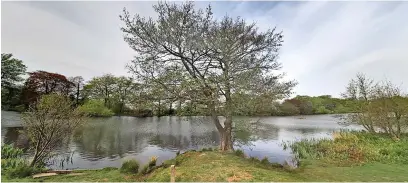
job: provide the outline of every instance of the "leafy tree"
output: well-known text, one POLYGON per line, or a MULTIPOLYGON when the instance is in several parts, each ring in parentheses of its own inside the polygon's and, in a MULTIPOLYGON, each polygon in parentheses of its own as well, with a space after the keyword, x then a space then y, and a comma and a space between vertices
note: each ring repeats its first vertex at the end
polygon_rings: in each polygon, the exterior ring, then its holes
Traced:
POLYGON ((100 77, 95 77, 86 84, 84 88, 86 90, 87 96, 88 97, 92 99, 97 99, 102 98, 104 101, 104 105, 109 108, 111 107, 111 101, 115 92, 115 88, 116 80, 115 76, 114 76, 110 74, 106 74, 100 77))
POLYGON ((296 115, 300 114, 299 109, 293 104, 291 102, 285 101, 285 103, 284 101, 280 107, 281 115, 286 115, 284 116, 292 115, 296 115))
POLYGON ((44 71, 36 71, 28 73, 30 77, 26 81, 24 85, 23 92, 24 101, 27 106, 34 102, 38 100, 41 95, 45 95, 55 93, 61 94, 67 96, 72 92, 73 87, 75 87, 74 83, 70 82, 65 76, 57 73, 52 73, 44 71))
POLYGON ((51 156, 52 156, 51 152, 55 152, 56 148, 62 144, 67 143, 69 138, 73 132, 84 120, 84 115, 76 109, 72 107, 74 105, 69 98, 60 94, 51 94, 47 95, 43 95, 35 105, 31 105, 28 111, 22 115, 23 126, 26 134, 33 145, 34 156, 30 166, 41 164, 51 156))
POLYGON ((125 24, 122 30, 125 34, 125 40, 138 56, 132 61, 131 70, 137 76, 144 78, 151 83, 160 83, 160 76, 168 70, 176 70, 180 79, 185 83, 184 93, 194 94, 195 99, 201 103, 205 104, 220 135, 220 149, 225 150, 232 150, 232 115, 234 110, 232 95, 236 92, 269 92, 279 96, 286 96, 294 85, 294 82, 281 82, 282 75, 273 75, 272 71, 280 69, 280 65, 277 61, 278 50, 281 45, 283 37, 281 33, 276 33, 275 29, 260 32, 255 24, 249 24, 240 18, 224 17, 221 21, 213 20, 210 6, 205 10, 195 10, 192 1, 179 5, 160 2, 152 8, 158 13, 158 20, 147 19, 136 14, 132 19, 126 9, 120 17, 125 24), (219 120, 218 112, 226 118, 222 126, 219 120))
POLYGON ((2 105, 14 106, 19 104, 19 97, 21 93, 21 88, 18 83, 24 80, 21 76, 25 74, 26 70, 26 67, 21 60, 15 58, 14 59, 12 54, 8 54, 2 53, 1 56, 1 75, 2 101, 2 105))
POLYGON ((73 77, 69 77, 71 78, 67 79, 75 85, 75 94, 74 92, 76 102, 74 103, 77 105, 79 105, 79 103, 81 95, 80 96, 82 89, 83 91, 84 82, 84 78, 83 80, 82 76, 77 76, 73 77))
POLYGON ((11 87, 17 83, 18 82, 23 81, 23 78, 20 76, 26 73, 26 67, 21 60, 15 58, 11 58, 14 56, 11 54, 6 54, 2 53, 1 56, 1 85, 4 87, 11 87))
POLYGON ((115 95, 114 95, 118 102, 119 108, 119 109, 118 113, 122 114, 124 112, 125 104, 128 103, 130 94, 135 89, 136 85, 131 78, 123 77, 124 76, 114 79, 116 80, 115 95))

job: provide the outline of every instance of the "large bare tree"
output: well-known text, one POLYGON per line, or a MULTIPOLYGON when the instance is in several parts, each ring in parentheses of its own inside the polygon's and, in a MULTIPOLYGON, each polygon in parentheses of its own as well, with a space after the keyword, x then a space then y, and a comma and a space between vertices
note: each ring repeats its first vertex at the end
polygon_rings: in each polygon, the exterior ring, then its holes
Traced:
POLYGON ((261 33, 255 24, 248 24, 243 19, 226 17, 219 21, 213 19, 210 5, 204 10, 200 9, 196 10, 192 1, 180 4, 159 3, 152 8, 159 14, 157 19, 140 17, 137 13, 133 18, 124 8, 124 13, 120 17, 125 24, 122 30, 125 34, 125 40, 137 55, 129 66, 130 70, 140 79, 149 82, 160 83, 165 88, 169 87, 162 82, 162 75, 171 71, 177 71, 178 75, 172 77, 180 82, 176 82, 184 87, 176 92, 190 96, 181 96, 189 100, 193 99, 206 105, 210 113, 221 138, 220 146, 221 150, 233 150, 232 129, 233 125, 232 116, 234 109, 234 99, 230 96, 234 93, 272 93, 279 97, 288 95, 296 82, 282 82, 283 75, 277 75, 272 72, 281 68, 277 61, 278 51, 283 41, 282 33, 276 32, 274 28, 261 33), (225 117, 223 124, 219 120, 218 113, 225 117))

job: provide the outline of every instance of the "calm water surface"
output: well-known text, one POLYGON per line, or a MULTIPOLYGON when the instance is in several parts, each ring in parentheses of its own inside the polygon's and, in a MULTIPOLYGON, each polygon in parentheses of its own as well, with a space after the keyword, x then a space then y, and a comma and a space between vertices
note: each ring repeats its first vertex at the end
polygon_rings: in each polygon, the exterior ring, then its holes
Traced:
MULTIPOLYGON (((208 117, 152 117, 146 118, 124 117, 113 117, 109 118, 94 118, 87 121, 85 126, 77 130, 66 147, 61 147, 57 150, 64 155, 54 159, 51 168, 60 169, 93 169, 107 167, 119 167, 124 160, 134 158, 143 164, 147 163, 151 156, 158 156, 159 163, 176 156, 176 152, 218 146, 219 142, 219 135, 214 125, 208 117)), ((271 162, 282 163, 291 158, 291 152, 282 148, 282 142, 297 140, 303 138, 330 138, 333 131, 348 128, 359 129, 355 126, 344 127, 337 124, 337 119, 332 115, 317 115, 315 116, 304 116, 302 120, 297 117, 237 117, 235 121, 251 123, 257 121, 257 125, 252 125, 253 129, 251 135, 244 133, 238 134, 236 146, 244 150, 246 154, 260 158, 268 157, 271 162)), ((28 147, 29 143, 25 137, 19 134, 21 127, 20 114, 13 112, 1 111, 1 128, 2 142, 9 143, 13 142, 20 147, 28 147)))

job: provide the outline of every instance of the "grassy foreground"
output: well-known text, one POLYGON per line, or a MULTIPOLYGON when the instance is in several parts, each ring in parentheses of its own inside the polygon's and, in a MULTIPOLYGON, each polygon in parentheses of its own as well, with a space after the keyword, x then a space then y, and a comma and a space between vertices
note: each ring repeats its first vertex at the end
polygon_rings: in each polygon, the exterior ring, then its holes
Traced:
POLYGON ((248 181, 365 181, 380 181, 384 182, 393 181, 408 181, 408 164, 406 163, 408 150, 408 138, 394 139, 385 136, 377 135, 354 133, 348 133, 346 134, 337 134, 335 140, 307 141, 303 141, 296 143, 292 146, 301 158, 301 166, 297 169, 293 169, 252 158, 247 158, 241 154, 237 153, 223 153, 216 151, 206 151, 196 152, 192 151, 182 154, 171 160, 167 161, 150 173, 145 175, 120 173, 119 169, 113 168, 107 168, 100 170, 94 170, 76 171, 77 174, 60 175, 35 179, 30 177, 19 179, 8 179, 2 175, 2 181, 23 182, 41 181, 60 182, 78 182, 82 181, 103 182, 130 182, 149 181, 166 182, 170 181, 170 171, 169 166, 173 164, 176 165, 176 182, 204 181, 227 181, 231 182, 248 181))

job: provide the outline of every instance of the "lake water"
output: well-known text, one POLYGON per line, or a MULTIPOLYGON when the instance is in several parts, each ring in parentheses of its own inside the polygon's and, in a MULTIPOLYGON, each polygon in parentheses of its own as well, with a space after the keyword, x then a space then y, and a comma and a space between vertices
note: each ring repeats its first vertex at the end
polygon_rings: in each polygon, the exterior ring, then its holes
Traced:
MULTIPOLYGON (((158 163, 176 156, 176 152, 207 147, 217 147, 219 143, 219 135, 209 117, 154 117, 143 118, 129 117, 93 118, 87 121, 85 125, 74 134, 67 146, 57 149, 63 156, 56 157, 50 167, 57 169, 94 169, 106 167, 120 167, 124 160, 134 158, 143 164, 147 163, 151 156, 158 156, 158 163)), ((282 163, 291 158, 291 151, 282 149, 282 142, 297 140, 303 138, 330 138, 332 132, 347 128, 359 129, 355 126, 344 127, 337 124, 337 119, 332 115, 312 115, 299 117, 236 117, 235 121, 248 123, 258 121, 252 131, 250 136, 246 133, 239 133, 237 140, 236 147, 244 150, 246 154, 260 158, 267 157, 272 162, 282 163)), ((29 147, 28 140, 18 133, 21 128, 20 114, 15 112, 1 111, 1 135, 2 143, 14 143, 20 147, 29 147)))

